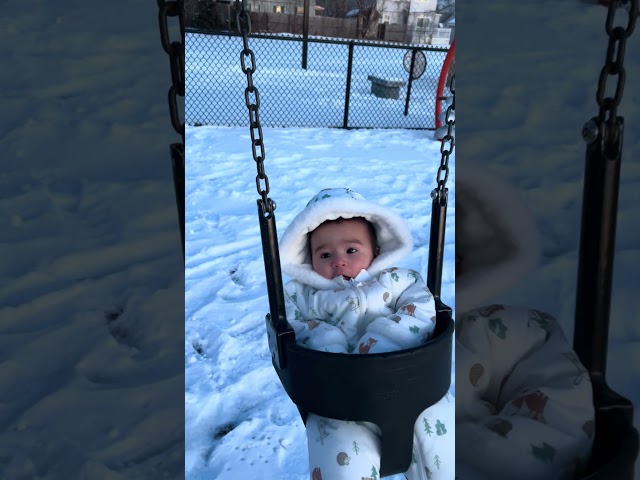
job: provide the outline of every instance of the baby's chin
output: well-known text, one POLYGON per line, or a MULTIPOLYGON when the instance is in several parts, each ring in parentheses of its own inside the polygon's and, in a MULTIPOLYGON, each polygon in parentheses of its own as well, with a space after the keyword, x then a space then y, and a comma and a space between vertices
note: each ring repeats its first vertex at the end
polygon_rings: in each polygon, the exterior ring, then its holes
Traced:
POLYGON ((352 280, 353 277, 346 275, 337 275, 333 277, 324 277, 330 280, 341 278, 347 280, 347 281, 352 280))

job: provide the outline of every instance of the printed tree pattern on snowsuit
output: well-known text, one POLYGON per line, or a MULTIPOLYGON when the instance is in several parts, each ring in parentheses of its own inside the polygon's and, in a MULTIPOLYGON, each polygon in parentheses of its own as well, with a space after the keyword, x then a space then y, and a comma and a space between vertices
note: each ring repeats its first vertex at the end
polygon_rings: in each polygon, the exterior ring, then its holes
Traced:
MULTIPOLYGON (((416 347, 429 339, 435 325, 435 306, 433 298, 417 273, 402 269, 385 269, 377 278, 357 285, 352 282, 330 290, 313 290, 302 287, 285 289, 287 319, 290 311, 300 311, 302 320, 291 322, 299 342, 315 348, 323 344, 343 345, 343 351, 364 354, 398 349, 398 345, 416 347), (369 327, 360 337, 354 325, 361 319, 369 327)), ((326 479, 341 480, 380 479, 379 434, 364 422, 343 422, 310 415, 306 421, 311 470, 326 479)), ((409 480, 429 478, 436 480, 451 480, 455 465, 455 437, 451 427, 455 421, 455 403, 446 394, 439 402, 422 413, 415 425, 412 460, 406 475, 409 480)))
POLYGON ((461 316, 456 325, 456 365, 459 382, 456 403, 458 419, 456 428, 461 438, 458 451, 462 462, 470 465, 489 478, 497 478, 507 472, 512 476, 531 478, 551 478, 554 472, 564 472, 562 478, 571 478, 586 465, 593 441, 594 423, 591 382, 588 373, 569 344, 560 327, 551 315, 537 310, 496 304, 476 309, 461 316), (482 462, 474 462, 474 458, 483 458, 482 462))

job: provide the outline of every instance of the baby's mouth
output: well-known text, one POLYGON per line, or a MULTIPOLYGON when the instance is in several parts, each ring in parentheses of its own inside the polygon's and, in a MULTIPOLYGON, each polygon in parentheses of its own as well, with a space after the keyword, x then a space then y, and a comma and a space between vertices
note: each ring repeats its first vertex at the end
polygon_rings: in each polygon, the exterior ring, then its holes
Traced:
POLYGON ((350 280, 352 279, 351 277, 346 275, 342 275, 344 279, 345 278, 346 280, 350 280))

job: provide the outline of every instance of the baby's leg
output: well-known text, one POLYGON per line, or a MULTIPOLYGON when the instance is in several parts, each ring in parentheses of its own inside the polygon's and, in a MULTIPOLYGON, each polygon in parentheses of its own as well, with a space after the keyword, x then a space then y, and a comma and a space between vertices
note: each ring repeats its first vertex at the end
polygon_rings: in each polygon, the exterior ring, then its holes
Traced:
POLYGON ((380 454, 381 446, 379 429, 373 424, 368 422, 350 422, 325 418, 310 413, 307 419, 306 428, 308 443, 310 471, 312 480, 349 480, 365 478, 379 478, 380 454))
POLYGON ((594 411, 590 378, 554 318, 543 312, 524 308, 494 305, 467 312, 457 320, 456 344, 457 408, 458 459, 488 478, 507 477, 523 480, 545 478, 562 479, 575 478, 587 462, 592 444, 594 411))
POLYGON ((420 414, 416 422, 414 430, 414 452, 411 466, 405 475, 408 480, 455 480, 455 400, 451 395, 447 394, 435 404, 420 414))

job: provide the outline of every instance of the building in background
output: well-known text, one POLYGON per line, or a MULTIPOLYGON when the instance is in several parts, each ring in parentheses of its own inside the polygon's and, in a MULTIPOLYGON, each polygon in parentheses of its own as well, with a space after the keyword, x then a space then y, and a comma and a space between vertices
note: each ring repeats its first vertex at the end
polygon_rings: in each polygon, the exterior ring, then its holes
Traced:
MULTIPOLYGON (((310 35, 315 36, 342 38, 354 38, 416 44, 447 45, 451 43, 455 26, 455 2, 451 0, 309 0, 310 35)), ((304 0, 247 0, 246 5, 252 20, 253 32, 302 34, 302 19, 304 15, 304 0)), ((236 0, 185 0, 185 21, 187 27, 213 31, 236 31, 236 0)))

